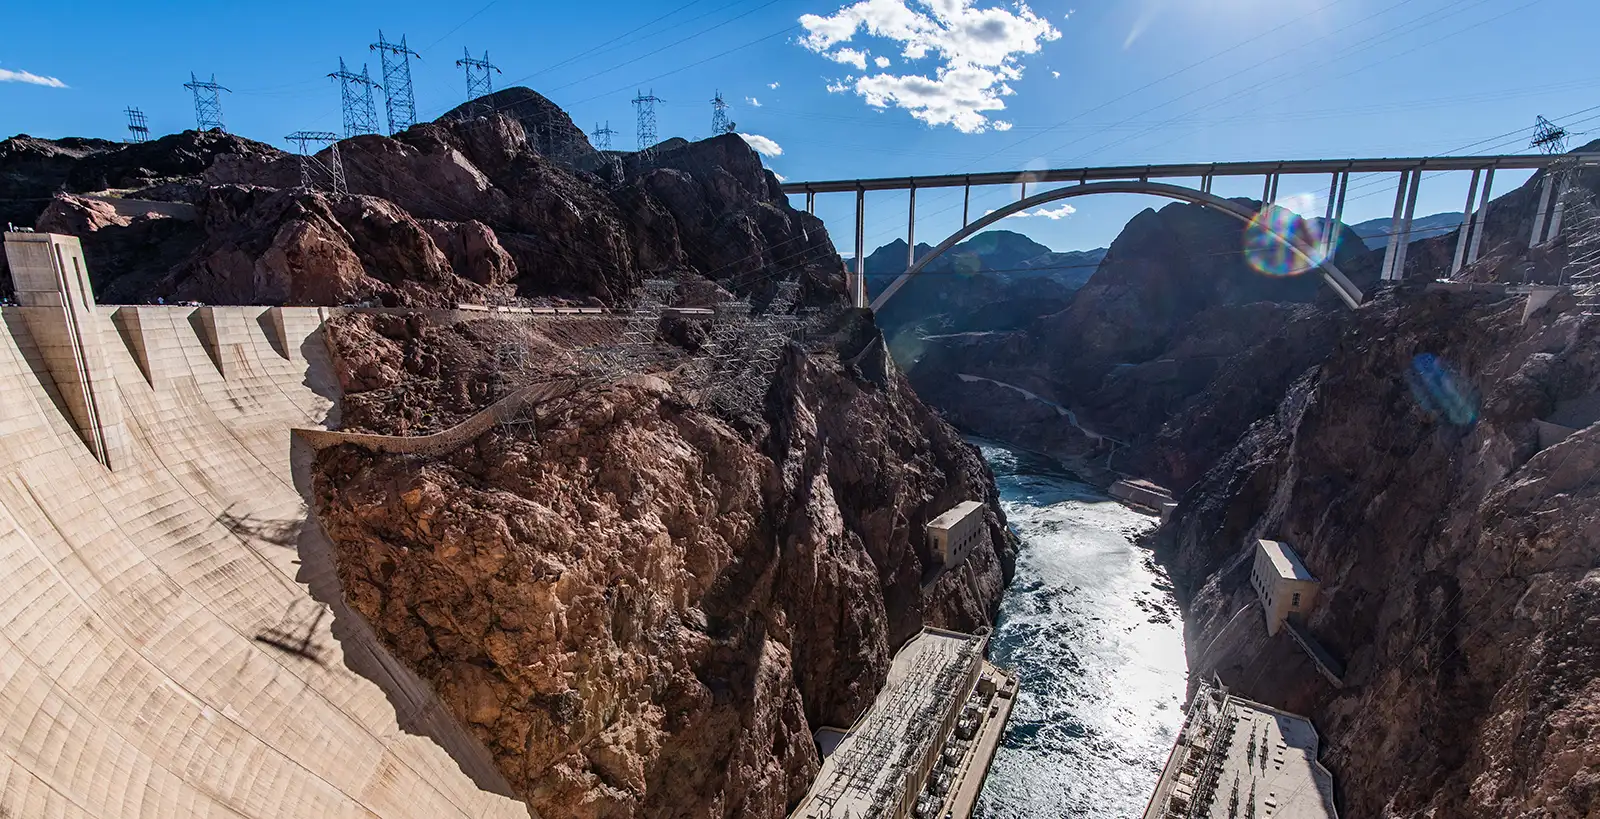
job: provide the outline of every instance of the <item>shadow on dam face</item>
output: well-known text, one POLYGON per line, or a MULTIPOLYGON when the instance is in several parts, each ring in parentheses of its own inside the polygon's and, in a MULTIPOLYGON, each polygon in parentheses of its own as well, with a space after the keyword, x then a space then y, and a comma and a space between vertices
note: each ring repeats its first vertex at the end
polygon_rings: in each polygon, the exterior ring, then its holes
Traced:
POLYGON ((428 687, 380 646, 367 624, 344 604, 331 544, 308 511, 311 453, 294 442, 290 430, 334 418, 338 384, 320 334, 323 313, 313 308, 100 307, 88 301, 74 308, 73 328, 55 333, 17 306, 0 310, 0 642, 0 816, 527 817, 481 745, 449 714, 428 687), (208 310, 209 339, 190 320, 196 310, 208 310))

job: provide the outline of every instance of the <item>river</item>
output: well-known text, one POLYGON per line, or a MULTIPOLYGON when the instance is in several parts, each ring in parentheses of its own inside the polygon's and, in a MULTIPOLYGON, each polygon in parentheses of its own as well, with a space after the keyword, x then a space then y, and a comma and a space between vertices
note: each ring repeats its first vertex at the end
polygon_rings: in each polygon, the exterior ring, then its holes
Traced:
POLYGON ((983 819, 1043 819, 1047 817, 1139 818, 1181 725, 1186 672, 1180 615, 1165 573, 1132 538, 1153 526, 1153 519, 1127 509, 1044 458, 976 440, 993 470, 1008 519, 1023 540, 1013 583, 1005 595, 990 650, 993 661, 1019 671, 1021 691, 980 800, 977 816, 983 819))

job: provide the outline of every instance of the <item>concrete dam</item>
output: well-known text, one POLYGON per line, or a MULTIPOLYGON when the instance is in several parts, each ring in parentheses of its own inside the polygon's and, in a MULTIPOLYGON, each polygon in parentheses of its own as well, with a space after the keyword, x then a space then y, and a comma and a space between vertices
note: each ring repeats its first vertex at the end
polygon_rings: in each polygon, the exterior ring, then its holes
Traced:
POLYGON ((101 306, 92 302, 76 238, 11 233, 11 263, 20 305, 0 308, 0 721, 0 817, 528 817, 486 752, 456 723, 423 682, 390 655, 342 600, 330 544, 308 513, 310 446, 295 441, 290 429, 336 423, 338 387, 320 331, 328 312, 317 308, 101 306))

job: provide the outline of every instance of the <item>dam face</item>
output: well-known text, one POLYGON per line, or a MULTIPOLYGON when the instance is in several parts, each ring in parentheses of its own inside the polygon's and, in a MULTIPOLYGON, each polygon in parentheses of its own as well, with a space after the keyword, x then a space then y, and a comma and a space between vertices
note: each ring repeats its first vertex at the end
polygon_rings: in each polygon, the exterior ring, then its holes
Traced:
MULTIPOLYGON (((336 411, 338 384, 320 330, 326 312, 314 308, 208 307, 112 307, 93 304, 86 277, 72 281, 74 239, 53 259, 31 247, 31 263, 50 265, 59 286, 17 293, 22 306, 0 308, 0 800, 0 817, 527 817, 484 750, 457 725, 425 684, 386 653, 362 620, 343 605, 330 544, 308 512, 310 448, 294 442, 291 427, 325 427, 336 411)), ((46 234, 10 234, 7 245, 59 240, 46 234)))

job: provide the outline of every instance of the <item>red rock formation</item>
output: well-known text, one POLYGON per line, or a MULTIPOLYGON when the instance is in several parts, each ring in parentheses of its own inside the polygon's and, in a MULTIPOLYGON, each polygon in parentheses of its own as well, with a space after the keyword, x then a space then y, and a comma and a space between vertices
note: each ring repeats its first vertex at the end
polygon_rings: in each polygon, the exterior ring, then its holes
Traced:
MULTIPOLYGON (((819 764, 810 731, 853 721, 881 686, 891 650, 925 623, 969 630, 989 623, 1012 558, 996 508, 987 545, 927 590, 921 583, 933 561, 921 533, 923 523, 964 497, 996 498, 978 454, 924 408, 881 353, 882 341, 868 322, 847 327, 832 342, 793 349, 774 386, 765 418, 724 419, 686 403, 682 385, 650 376, 587 390, 540 409, 536 439, 529 427, 499 427, 460 450, 431 458, 378 456, 348 445, 318 456, 316 490, 319 518, 336 544, 346 593, 394 650, 436 686, 445 702, 488 745, 512 784, 546 817, 780 817, 805 791, 819 764), (842 365, 841 357, 862 360, 865 371, 842 365)), ((332 325, 347 392, 345 422, 384 432, 404 430, 417 412, 462 414, 493 398, 491 348, 461 334, 511 336, 517 328, 440 328, 420 319, 353 316, 332 325)), ((538 371, 558 366, 555 352, 533 355, 538 371)), ((536 329, 523 342, 539 350, 536 329)))

